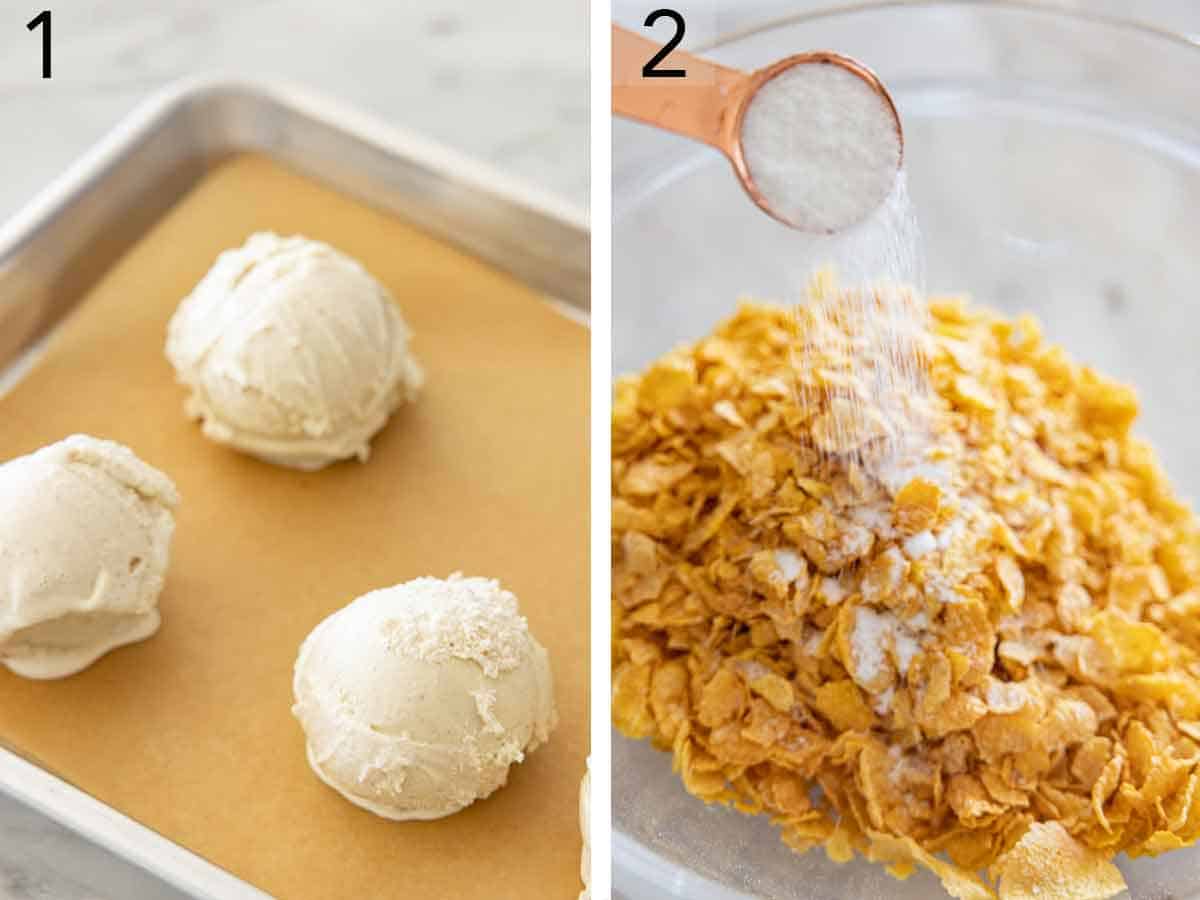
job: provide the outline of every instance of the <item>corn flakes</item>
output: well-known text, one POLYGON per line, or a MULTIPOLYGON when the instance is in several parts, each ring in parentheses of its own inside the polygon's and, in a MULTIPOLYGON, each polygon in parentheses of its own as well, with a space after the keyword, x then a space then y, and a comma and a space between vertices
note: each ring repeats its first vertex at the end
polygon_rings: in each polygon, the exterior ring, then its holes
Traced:
POLYGON ((861 853, 903 878, 920 865, 936 873, 953 897, 1102 899, 1125 887, 1112 857, 1167 852, 1200 839, 1200 525, 1188 506, 1176 499, 1150 448, 1131 434, 1138 404, 1134 392, 1072 362, 1029 318, 1010 322, 956 298, 931 300, 925 333, 906 336, 930 389, 900 399, 929 439, 917 448, 894 441, 894 395, 879 401, 877 363, 855 348, 863 304, 838 315, 836 285, 825 277, 813 289, 826 311, 820 318, 748 303, 707 338, 666 355, 642 375, 617 382, 613 410, 613 719, 619 730, 669 752, 687 789, 701 799, 771 816, 790 848, 822 848, 837 862, 861 853), (886 461, 877 450, 885 445, 908 453, 886 461))

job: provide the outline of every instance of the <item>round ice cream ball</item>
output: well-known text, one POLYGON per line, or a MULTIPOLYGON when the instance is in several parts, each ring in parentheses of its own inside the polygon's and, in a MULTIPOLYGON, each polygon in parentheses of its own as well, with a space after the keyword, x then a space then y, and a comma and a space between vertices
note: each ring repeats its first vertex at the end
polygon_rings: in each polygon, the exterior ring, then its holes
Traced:
POLYGON ((0 466, 0 639, 0 661, 17 674, 31 678, 57 678, 77 673, 113 648, 147 638, 159 628, 158 598, 164 584, 178 495, 170 479, 119 444, 82 435, 76 435, 0 466))
POLYGON ((224 252, 180 306, 169 324, 166 353, 181 383, 191 390, 185 406, 188 415, 201 420, 205 436, 272 463, 309 470, 349 457, 368 458, 369 442, 399 405, 415 397, 424 377, 410 350, 410 332, 389 292, 357 262, 326 244, 303 238, 257 232, 242 247, 224 252))
POLYGON ((591 857, 590 850, 590 758, 588 762, 589 767, 581 780, 579 800, 579 816, 582 841, 581 864, 581 879, 583 883, 583 889, 579 896, 579 900, 591 900, 590 889, 591 857))
POLYGON ((294 712, 306 735, 308 760, 317 776, 353 803, 388 819, 432 819, 452 814, 505 785, 509 768, 546 741, 557 721, 548 656, 519 613, 516 597, 493 580, 453 575, 447 580, 426 577, 366 594, 321 622, 301 645, 294 673, 294 712))

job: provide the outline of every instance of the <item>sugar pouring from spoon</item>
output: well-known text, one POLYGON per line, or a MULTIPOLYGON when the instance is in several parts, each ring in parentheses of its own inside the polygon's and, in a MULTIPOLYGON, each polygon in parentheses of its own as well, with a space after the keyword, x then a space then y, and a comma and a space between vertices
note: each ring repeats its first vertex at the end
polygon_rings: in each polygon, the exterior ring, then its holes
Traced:
POLYGON ((852 58, 829 51, 801 52, 748 74, 676 49, 669 56, 671 63, 687 74, 677 78, 645 78, 642 66, 661 49, 655 41, 613 25, 613 112, 710 145, 728 157, 745 191, 758 206, 780 222, 805 232, 833 234, 865 220, 890 194, 903 160, 903 133, 897 109, 880 79, 868 68, 852 58))

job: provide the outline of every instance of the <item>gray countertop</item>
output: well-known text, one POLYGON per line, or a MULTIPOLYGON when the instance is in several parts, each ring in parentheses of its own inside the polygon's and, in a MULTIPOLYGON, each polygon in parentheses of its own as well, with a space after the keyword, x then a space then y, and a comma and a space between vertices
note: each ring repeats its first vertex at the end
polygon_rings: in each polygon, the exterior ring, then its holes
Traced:
MULTIPOLYGON (((242 0, 238 4, 193 0, 62 0, 46 3, 0 3, 0 214, 0 222, 8 218, 152 92, 173 80, 198 73, 283 79, 348 102, 404 128, 430 136, 583 207, 587 205, 589 173, 587 0, 523 0, 518 4, 465 0, 357 0, 242 0), (53 14, 53 78, 40 79, 41 37, 26 30, 26 22, 47 5, 53 14)), ((6 796, 0 794, 0 900, 173 900, 183 895, 6 796)))

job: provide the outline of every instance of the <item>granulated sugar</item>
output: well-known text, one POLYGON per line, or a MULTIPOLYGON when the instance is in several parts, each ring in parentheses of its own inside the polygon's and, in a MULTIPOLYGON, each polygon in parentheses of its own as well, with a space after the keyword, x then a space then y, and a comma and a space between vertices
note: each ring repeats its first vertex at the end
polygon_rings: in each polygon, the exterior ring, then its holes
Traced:
POLYGON ((851 641, 852 653, 857 669, 856 676, 861 684, 870 685, 882 674, 885 663, 885 642, 893 632, 896 624, 894 617, 889 613, 877 613, 869 606, 862 606, 856 610, 851 641))
POLYGON ((791 584, 807 572, 807 565, 804 559, 794 552, 786 549, 780 549, 775 551, 775 559, 783 580, 787 584, 791 584))
POLYGON ((873 86, 855 73, 831 62, 793 65, 762 85, 748 104, 741 126, 742 151, 751 179, 775 214, 801 230, 822 233, 835 233, 864 220, 891 192, 901 160, 901 139, 892 108, 873 86))
POLYGON ((909 559, 916 560, 937 549, 938 545, 937 541, 929 530, 924 530, 906 539, 903 544, 904 553, 909 559))
POLYGON ((884 670, 886 654, 890 652, 896 670, 902 678, 906 676, 912 661, 921 650, 924 631, 928 624, 928 618, 923 614, 906 621, 899 620, 892 611, 876 612, 874 608, 864 605, 856 608, 853 627, 850 637, 850 646, 856 669, 853 677, 865 688, 870 688, 884 670))
POLYGON ((890 472, 913 472, 928 464, 922 454, 929 440, 924 420, 930 395, 924 352, 927 313, 924 300, 924 263, 919 230, 902 171, 886 201, 863 222, 844 233, 823 238, 797 234, 797 274, 817 272, 816 279, 797 315, 808 319, 797 331, 803 335, 793 354, 797 385, 814 383, 807 370, 820 365, 843 377, 825 380, 814 395, 812 388, 796 390, 801 405, 816 402, 823 413, 821 446, 854 449, 849 458, 888 485, 890 472), (854 438, 866 431, 873 436, 866 446, 854 438))

